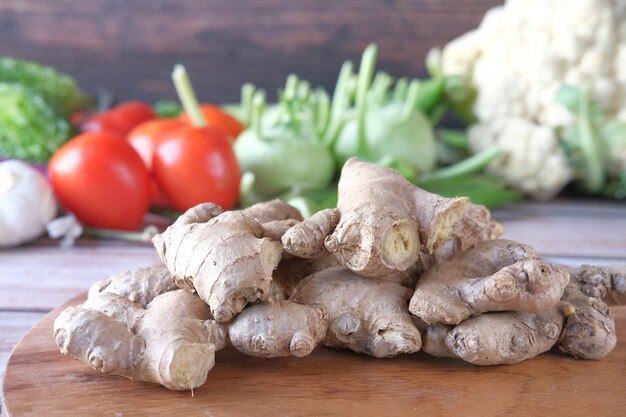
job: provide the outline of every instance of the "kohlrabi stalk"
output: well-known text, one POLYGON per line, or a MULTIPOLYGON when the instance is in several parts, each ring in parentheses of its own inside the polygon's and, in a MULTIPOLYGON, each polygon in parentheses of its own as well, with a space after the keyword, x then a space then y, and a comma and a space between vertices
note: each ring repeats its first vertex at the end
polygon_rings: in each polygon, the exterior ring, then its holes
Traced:
POLYGON ((413 113, 415 112, 416 104, 418 100, 421 87, 421 84, 419 80, 412 80, 409 85, 406 98, 404 101, 401 115, 401 119, 405 120, 412 116, 413 113))
POLYGON ((439 194, 446 197, 465 196, 469 197, 473 203, 485 205, 489 208, 495 208, 507 203, 519 201, 522 199, 521 195, 517 192, 508 188, 504 180, 489 175, 481 174, 459 178, 453 181, 447 180, 432 181, 418 185, 428 191, 439 194))
POLYGON ((263 138, 263 129, 262 118, 265 110, 266 104, 266 96, 264 90, 260 90, 255 92, 252 98, 251 105, 251 127, 255 133, 259 138, 263 138))
POLYGON ((404 77, 397 80, 393 92, 392 97, 392 101, 399 102, 403 102, 406 98, 408 90, 409 82, 407 78, 404 77))
POLYGON ((386 73, 379 71, 374 78, 372 84, 371 89, 368 94, 368 101, 367 105, 370 107, 381 106, 385 104, 388 100, 388 93, 389 89, 393 82, 393 78, 386 73))
POLYGON ((366 135, 366 120, 367 105, 366 101, 367 97, 367 93, 371 83, 374 72, 376 58, 377 48, 375 44, 370 44, 364 51, 362 57, 357 84, 356 98, 357 120, 357 133, 358 137, 357 148, 357 155, 364 155, 368 153, 368 147, 366 135))
POLYGON ((346 121, 346 113, 350 107, 351 101, 351 95, 349 91, 349 86, 350 80, 353 75, 353 63, 347 60, 342 66, 337 80, 330 107, 329 123, 325 131, 323 138, 323 143, 328 146, 332 146, 336 138, 346 121))
POLYGON ((485 149, 455 164, 427 173, 422 174, 418 178, 418 183, 420 185, 435 181, 449 180, 450 181, 475 174, 481 171, 503 153, 499 148, 494 146, 485 149))
POLYGON ((436 132, 438 139, 452 148, 464 150, 467 150, 469 146, 469 140, 467 135, 465 131, 452 130, 444 128, 439 128, 436 132))
POLYGON ((329 125, 330 117, 330 100, 328 94, 322 89, 318 89, 315 94, 315 128, 317 132, 318 137, 321 141, 324 136, 329 125))
POLYGON ((242 120, 245 125, 251 125, 252 105, 252 98, 255 91, 255 86, 249 83, 247 83, 242 86, 241 91, 242 120))

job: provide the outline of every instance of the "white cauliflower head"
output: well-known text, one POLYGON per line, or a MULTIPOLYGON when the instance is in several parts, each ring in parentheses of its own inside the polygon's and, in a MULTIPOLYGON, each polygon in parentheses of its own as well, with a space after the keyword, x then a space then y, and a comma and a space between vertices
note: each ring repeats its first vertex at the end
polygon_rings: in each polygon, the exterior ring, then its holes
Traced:
POLYGON ((548 199, 554 197, 559 190, 572 179, 573 172, 564 153, 560 151, 560 146, 554 130, 546 126, 533 123, 523 118, 510 117, 503 119, 496 123, 477 123, 470 127, 469 134, 471 150, 475 152, 496 145, 503 151, 503 156, 490 165, 489 170, 501 176, 511 185, 523 192, 537 199, 548 199))
POLYGON ((465 73, 473 66, 473 81, 477 91, 474 111, 479 124, 469 131, 473 149, 482 150, 486 143, 500 145, 505 151, 506 162, 495 163, 492 168, 507 178, 521 190, 535 197, 555 195, 572 177, 572 171, 552 129, 558 126, 567 126, 573 124, 574 116, 554 100, 556 91, 564 84, 582 87, 605 109, 608 116, 626 122, 626 0, 509 0, 502 6, 496 7, 487 12, 479 28, 452 41, 442 50, 442 69, 445 76, 465 73), (548 178, 543 170, 528 171, 543 159, 555 176, 548 178), (550 143, 539 147, 540 136, 550 143), (552 159, 538 153, 551 152, 552 159), (518 134, 508 125, 521 129, 518 134), (519 173, 505 171, 520 168, 519 173), (487 138, 478 137, 486 134, 491 135, 487 138))

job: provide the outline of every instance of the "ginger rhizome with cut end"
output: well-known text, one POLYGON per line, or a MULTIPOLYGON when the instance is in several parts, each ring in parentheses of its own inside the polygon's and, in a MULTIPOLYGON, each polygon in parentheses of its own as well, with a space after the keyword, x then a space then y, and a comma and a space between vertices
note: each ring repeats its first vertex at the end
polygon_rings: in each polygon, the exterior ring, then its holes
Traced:
POLYGON ((263 302, 247 306, 228 326, 228 338, 235 348, 241 352, 249 355, 263 357, 278 357, 292 355, 298 357, 308 356, 326 335, 328 317, 322 308, 300 304, 287 300, 271 302, 263 302))
POLYGON ((456 325, 476 314, 492 311, 542 312, 549 309, 558 303, 569 280, 569 273, 565 268, 536 259, 536 252, 529 246, 506 240, 496 240, 481 243, 474 248, 457 255, 447 262, 433 266, 420 277, 409 307, 410 312, 426 322, 456 325))
POLYGON ((615 323, 603 298, 622 302, 626 293, 626 266, 566 268, 540 259, 529 245, 497 238, 502 230, 484 207, 472 204, 467 198, 444 198, 421 190, 390 169, 350 159, 341 172, 338 207, 321 211, 304 221, 296 208, 277 200, 261 203, 242 210, 225 212, 210 202, 191 208, 153 242, 163 265, 123 272, 93 285, 84 304, 64 310, 55 322, 55 339, 61 350, 100 371, 164 385, 173 390, 191 389, 202 385, 215 361, 215 354, 228 340, 240 353, 260 357, 308 356, 319 345, 346 349, 380 358, 423 351, 436 356, 454 357, 476 365, 514 364, 554 348, 578 358, 597 359, 607 355, 616 345, 615 323))
POLYGON ((66 308, 54 322, 54 337, 61 351, 89 365, 100 372, 124 376, 128 379, 157 383, 173 390, 184 390, 196 388, 206 381, 208 371, 213 367, 215 351, 225 345, 225 331, 220 324, 212 320, 208 306, 196 295, 184 290, 175 290, 158 295, 144 308, 119 295, 106 292, 98 293, 82 305, 66 308))
POLYGON ((164 232, 152 239, 158 254, 171 273, 175 282, 179 287, 194 291, 208 304, 215 319, 220 322, 227 322, 236 316, 250 302, 263 301, 269 298, 272 273, 281 258, 282 246, 278 241, 284 232, 302 218, 297 210, 285 203, 276 200, 255 205, 243 210, 222 212, 218 207, 210 203, 201 204, 189 210, 164 232))
POLYGON ((343 167, 338 187, 338 203, 336 209, 328 209, 318 213, 287 231, 281 240, 287 253, 304 258, 316 256, 326 250, 334 254, 342 264, 362 276, 377 277, 411 268, 419 261, 427 265, 446 260, 455 252, 465 250, 484 240, 495 239, 501 232, 500 225, 491 220, 489 212, 485 207, 474 205, 465 197, 448 199, 425 191, 409 183, 399 174, 391 169, 350 158, 343 167))

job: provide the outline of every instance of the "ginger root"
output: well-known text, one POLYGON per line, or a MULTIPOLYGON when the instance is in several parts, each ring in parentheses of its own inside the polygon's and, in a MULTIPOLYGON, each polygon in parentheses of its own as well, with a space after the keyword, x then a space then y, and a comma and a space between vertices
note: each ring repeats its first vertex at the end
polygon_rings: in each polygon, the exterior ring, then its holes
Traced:
POLYGON ((207 305, 195 295, 184 290, 175 290, 156 296, 145 309, 125 298, 112 293, 99 293, 82 305, 66 308, 54 322, 54 338, 62 353, 67 354, 89 365, 100 372, 124 376, 128 379, 157 383, 173 390, 192 389, 201 385, 206 381, 208 371, 213 367, 215 351, 225 345, 225 332, 222 326, 212 320, 207 305))
POLYGON ((421 346, 421 337, 406 308, 412 290, 392 281, 378 280, 360 276, 335 262, 322 259, 320 269, 295 282, 293 288, 287 292, 291 294, 290 300, 302 304, 321 307, 328 314, 328 329, 322 343, 326 346, 345 348, 358 352, 381 358, 395 356, 402 353, 410 353, 418 351, 421 346))
POLYGON ((578 358, 589 359, 597 359, 605 356, 613 350, 617 342, 615 323, 608 306, 602 299, 624 294, 624 274, 626 267, 620 266, 597 267, 585 265, 577 269, 570 269, 572 278, 562 298, 560 308, 565 320, 564 329, 557 347, 563 352, 578 358))
POLYGON ((512 364, 531 358, 551 349, 558 340, 563 324, 562 316, 556 308, 540 313, 500 312, 481 315, 467 320, 452 329, 447 335, 445 340, 447 348, 457 356, 467 362, 477 365, 512 364))
MULTIPOLYGON (((455 326, 442 323, 429 325, 423 332, 423 350, 435 356, 446 357, 458 357, 476 365, 487 365, 519 362, 556 347, 561 351, 577 358, 590 359, 599 359, 610 353, 616 345, 615 323, 607 305, 600 297, 610 297, 612 293, 621 294, 619 282, 624 267, 616 266, 603 267, 584 266, 569 269, 570 279, 564 290, 559 302, 552 305, 546 311, 534 313, 510 312, 486 313, 467 319, 455 326)), ((559 265, 550 265, 563 270, 559 265)))
POLYGON ((273 303, 265 302, 247 306, 228 326, 228 338, 235 348, 241 352, 252 356, 269 357, 293 356, 300 357, 308 356, 326 335, 328 318, 325 312, 319 307, 303 305, 286 300, 281 300, 273 303))
POLYGON ((164 265, 160 264, 145 268, 140 268, 121 272, 94 284, 90 288, 88 294, 88 298, 93 298, 99 293, 105 292, 119 295, 145 308, 152 299, 163 293, 178 289, 174 282, 170 273, 164 265))
POLYGON ((564 267, 537 260, 535 251, 529 246, 506 240, 495 240, 481 243, 474 248, 459 254, 447 262, 433 266, 420 277, 409 306, 410 312, 426 322, 456 325, 476 314, 494 311, 542 312, 549 309, 558 303, 569 280, 569 273, 564 267))
POLYGON ((162 234, 156 236, 153 241, 158 254, 171 273, 176 284, 181 288, 196 292, 208 304, 216 321, 228 322, 244 309, 246 303, 268 300, 273 272, 281 257, 282 248, 277 239, 296 222, 302 219, 300 213, 288 204, 275 200, 267 203, 261 203, 240 211, 223 212, 216 206, 210 203, 202 204, 190 209, 162 234))
POLYGON ((277 200, 226 213, 210 202, 192 208, 152 241, 164 265, 124 272, 93 285, 84 304, 64 310, 54 323, 55 339, 62 352, 80 360, 102 372, 160 384, 177 391, 202 386, 215 362, 215 352, 228 341, 240 352, 259 357, 307 356, 319 345, 346 349, 380 358, 423 350, 436 356, 455 357, 476 365, 514 364, 555 348, 579 358, 598 359, 609 353, 616 344, 615 322, 602 298, 622 299, 626 293, 626 267, 618 266, 570 269, 541 260, 529 245, 496 239, 502 231, 486 208, 472 204, 467 198, 444 198, 421 190, 390 169, 350 159, 341 172, 338 207, 321 211, 304 221, 296 209, 277 200))
POLYGON ((501 232, 501 226, 492 220, 486 207, 473 205, 466 197, 449 199, 426 192, 411 184, 395 171, 351 158, 343 167, 338 188, 338 203, 336 209, 327 209, 294 226, 283 235, 282 242, 286 252, 304 258, 319 256, 325 249, 334 254, 343 265, 362 276, 378 277, 413 267, 421 259, 425 266, 448 259, 454 252, 465 250, 484 240, 495 239, 501 232))

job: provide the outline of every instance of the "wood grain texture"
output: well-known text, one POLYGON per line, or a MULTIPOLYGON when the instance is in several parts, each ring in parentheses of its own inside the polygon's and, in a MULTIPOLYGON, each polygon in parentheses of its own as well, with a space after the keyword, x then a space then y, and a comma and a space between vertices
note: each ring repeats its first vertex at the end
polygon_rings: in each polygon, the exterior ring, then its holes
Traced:
POLYGON ((556 202, 552 204, 540 203, 530 203, 493 211, 493 216, 502 223, 504 230, 502 237, 527 243, 534 247, 541 256, 554 257, 609 258, 626 260, 626 203, 604 203, 577 201, 567 203, 556 202))
POLYGON ((15 349, 7 367, 4 390, 6 412, 10 417, 95 415, 152 416, 173 415, 284 416, 319 416, 342 415, 375 416, 387 415, 472 416, 532 415, 573 416, 621 415, 626 407, 626 398, 623 394, 626 387, 626 307, 614 309, 617 321, 619 344, 610 355, 599 361, 576 360, 553 352, 515 365, 478 368, 456 360, 431 358, 422 353, 387 359, 376 359, 343 351, 319 348, 310 356, 302 359, 284 358, 271 360, 247 357, 229 348, 218 352, 215 367, 210 373, 207 383, 193 392, 173 392, 156 385, 130 381, 120 377, 99 374, 81 363, 59 353, 51 333, 52 323, 60 310, 55 310, 31 330, 15 349))
POLYGON ((64 249, 59 247, 57 242, 49 241, 44 245, 35 245, 0 251, 0 309, 48 311, 88 288, 92 284, 113 274, 128 269, 151 265, 160 262, 152 246, 134 246, 103 242, 96 246, 80 246, 64 249))
POLYGON ((4 374, 4 370, 11 351, 23 335, 37 322, 44 316, 44 313, 36 312, 22 312, 0 311, 0 392, 2 387, 2 378, 4 374))
POLYGON ((424 56, 430 47, 442 44, 477 25, 487 9, 502 2, 499 0, 347 0, 339 2, 328 0, 286 0, 244 1, 210 0, 201 2, 190 0, 71 0, 57 1, 35 0, 1 0, 0 5, 0 53, 33 59, 71 73, 93 93, 100 85, 115 89, 124 98, 157 99, 175 97, 169 75, 173 64, 180 61, 186 64, 201 98, 206 101, 225 102, 237 100, 242 82, 253 82, 273 92, 289 73, 294 72, 315 84, 329 87, 333 86, 342 60, 358 58, 363 48, 371 41, 380 45, 380 67, 398 76, 424 74, 424 56))
MULTIPOLYGON (((68 250, 59 248, 56 242, 43 239, 30 245, 16 249, 0 251, 0 374, 5 369, 1 358, 7 358, 14 344, 33 322, 60 303, 84 291, 94 282, 123 269, 150 265, 158 260, 151 246, 108 241, 80 240, 77 247, 68 250)), ((546 203, 529 203, 494 211, 494 216, 503 223, 506 237, 523 240, 537 247, 542 255, 550 254, 549 259, 573 265, 588 263, 602 264, 626 262, 626 240, 623 235, 626 206, 622 203, 569 200, 546 203)), ((408 376, 401 374, 401 365, 422 372, 442 363, 446 365, 437 376, 443 378, 460 373, 474 376, 475 368, 460 364, 436 360, 416 365, 413 359, 398 359, 400 366, 393 360, 390 364, 348 353, 322 350, 316 364, 328 355, 346 356, 358 361, 358 365, 341 365, 337 369, 354 373, 357 385, 347 391, 357 399, 359 392, 370 392, 375 384, 381 383, 378 376, 365 373, 381 366, 409 387, 385 386, 378 388, 391 397, 390 390, 398 389, 410 404, 415 404, 415 412, 407 411, 408 415, 419 414, 423 408, 418 401, 428 404, 434 415, 445 415, 453 411, 462 412, 462 396, 474 397, 485 403, 495 401, 500 405, 494 409, 506 413, 506 404, 470 387, 471 383, 459 391, 441 391, 441 386, 429 384, 421 375, 408 376), (371 362, 377 366, 360 370, 361 365, 371 362), (453 405, 441 406, 445 396, 453 405)), ((296 394, 286 394, 282 392, 293 388, 298 395, 306 391, 298 386, 301 381, 319 397, 326 394, 340 410, 346 410, 358 400, 342 400, 343 390, 341 384, 331 384, 327 391, 320 392, 311 381, 319 373, 311 362, 303 368, 293 368, 291 360, 266 362, 237 356, 233 358, 224 352, 231 362, 219 363, 216 371, 233 385, 242 383, 225 375, 242 360, 247 374, 254 375, 261 373, 267 377, 262 383, 269 385, 258 391, 277 401, 272 406, 276 414, 288 415, 281 402, 291 402, 296 394), (302 374, 297 381, 289 380, 295 388, 285 386, 286 382, 274 383, 275 378, 282 370, 298 369, 302 374)), ((493 387, 485 379, 478 388, 507 395, 532 389, 532 372, 541 373, 542 369, 511 368, 506 366, 505 371, 514 376, 519 374, 520 386, 516 388, 495 386, 505 380, 503 374, 495 373, 493 387)), ((572 394, 567 382, 580 384, 576 392, 583 387, 582 368, 576 368, 576 376, 563 381, 554 378, 555 384, 532 400, 534 412, 541 406, 536 401, 549 402, 563 391, 572 394)), ((583 389, 587 396, 602 383, 599 378, 594 385, 583 389)), ((211 379, 210 388, 224 394, 216 379, 211 379)), ((244 393, 251 395, 259 388, 244 384, 244 393)), ((338 371, 333 368, 324 379, 334 379, 338 371)), ((626 321, 622 320, 619 324, 621 342, 626 321)), ((242 416, 249 408, 241 403, 238 413, 242 416)), ((365 401, 363 407, 356 406, 357 411, 376 403, 365 401)), ((218 404, 218 411, 229 405, 223 402, 218 404)), ((185 394, 175 398, 191 401, 185 394)), ((305 366, 300 362, 296 362, 297 366, 305 366)), ((584 366, 595 366, 584 362, 584 366)))

